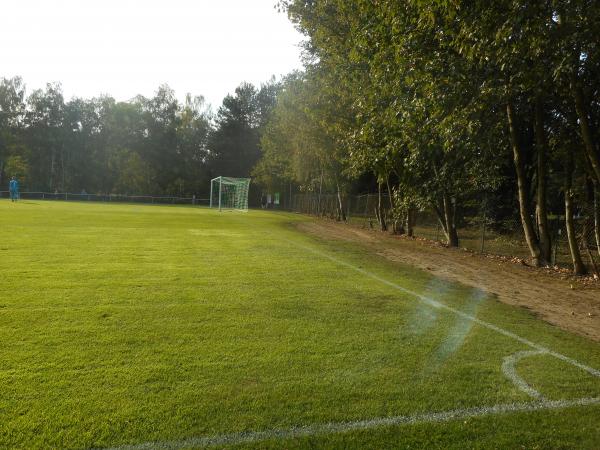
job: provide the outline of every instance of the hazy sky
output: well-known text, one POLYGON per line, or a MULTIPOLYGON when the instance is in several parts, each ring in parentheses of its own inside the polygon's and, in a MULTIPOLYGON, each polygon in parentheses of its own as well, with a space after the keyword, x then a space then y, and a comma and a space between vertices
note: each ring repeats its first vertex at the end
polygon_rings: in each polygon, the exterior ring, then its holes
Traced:
POLYGON ((278 13, 274 8, 275 0, 2 0, 2 25, 0 29, 0 76, 9 77, 19 75, 23 77, 29 92, 51 81, 61 81, 66 99, 72 96, 93 97, 105 92, 120 100, 126 100, 137 94, 152 95, 160 83, 168 83, 182 99, 186 92, 203 95, 216 109, 224 96, 243 81, 259 84, 274 75, 284 74, 300 66, 298 44, 302 39, 283 13, 278 13))

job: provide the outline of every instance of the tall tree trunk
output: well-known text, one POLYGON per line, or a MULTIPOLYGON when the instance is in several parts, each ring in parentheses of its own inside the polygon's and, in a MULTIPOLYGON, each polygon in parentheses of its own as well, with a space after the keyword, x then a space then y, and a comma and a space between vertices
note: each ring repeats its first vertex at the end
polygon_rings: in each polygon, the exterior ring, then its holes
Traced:
POLYGON ((594 231, 597 251, 600 256, 600 191, 598 187, 598 184, 594 184, 594 200, 593 204, 594 224, 594 231))
POLYGON ((532 259, 534 265, 539 266, 542 264, 539 242, 534 230, 530 207, 527 196, 527 182, 523 158, 524 152, 520 145, 518 133, 516 126, 516 121, 514 109, 514 105, 509 101, 506 106, 510 138, 513 151, 513 157, 517 178, 518 196, 521 220, 525 237, 532 259))
POLYGON ((565 218, 569 248, 573 265, 573 272, 578 275, 586 274, 586 269, 581 257, 581 255, 576 236, 573 214, 573 204, 571 190, 565 192, 565 218))
POLYGON ((574 209, 572 195, 572 183, 573 161, 573 154, 569 150, 567 157, 565 184, 565 220, 568 242, 573 265, 573 272, 577 275, 581 275, 587 273, 586 268, 582 260, 579 246, 577 240, 573 215, 574 209))
POLYGON ((438 223, 445 237, 448 238, 448 234, 445 221, 443 201, 439 199, 434 203, 432 204, 438 220, 438 223))
POLYGON ((455 224, 455 205, 451 201, 447 193, 443 193, 443 205, 444 219, 446 226, 445 226, 447 241, 447 245, 450 247, 458 247, 459 242, 455 224))
POLYGON ((55 188, 54 183, 55 163, 55 150, 56 149, 52 148, 51 155, 50 175, 50 179, 49 183, 51 190, 55 188))
POLYGON ((65 179, 66 181, 65 167, 64 148, 64 144, 62 149, 61 147, 61 153, 60 157, 61 161, 61 191, 62 191, 66 192, 65 179))
POLYGON ((390 215, 392 223, 392 234, 402 234, 403 232, 398 229, 398 221, 396 220, 396 216, 397 212, 395 207, 393 195, 389 180, 389 174, 386 178, 386 184, 388 193, 388 197, 390 209, 390 215))
POLYGON ((321 216, 322 206, 321 200, 322 194, 323 177, 323 173, 321 172, 319 187, 319 191, 317 209, 317 216, 321 216))
POLYGON ((380 227, 381 231, 387 231, 387 225, 386 221, 385 216, 382 209, 382 196, 381 189, 382 183, 378 181, 378 198, 377 213, 377 217, 380 227))
POLYGON ((576 72, 573 72, 570 85, 571 91, 574 99, 575 107, 579 121, 580 129, 586 152, 596 178, 596 182, 600 184, 600 160, 591 128, 586 106, 585 96, 576 72))
POLYGON ((406 221, 406 232, 407 236, 412 237, 414 236, 414 209, 410 207, 407 208, 406 221))
POLYGON ((336 178, 337 198, 337 202, 339 210, 338 220, 344 221, 345 223, 346 219, 346 214, 343 205, 342 197, 339 183, 337 179, 336 178))
POLYGON ((536 212, 541 258, 541 263, 545 265, 551 260, 551 239, 549 231, 547 209, 547 142, 544 127, 544 114, 542 100, 538 97, 535 103, 535 133, 537 152, 537 191, 536 212))

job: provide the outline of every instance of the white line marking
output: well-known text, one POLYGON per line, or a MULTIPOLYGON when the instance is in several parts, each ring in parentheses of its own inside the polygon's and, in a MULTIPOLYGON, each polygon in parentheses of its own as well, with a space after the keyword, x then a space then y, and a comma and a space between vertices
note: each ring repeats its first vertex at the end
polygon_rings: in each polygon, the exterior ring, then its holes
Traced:
POLYGON ((138 444, 113 447, 105 450, 178 450, 188 448, 219 446, 229 446, 273 440, 288 439, 372 429, 383 427, 429 423, 435 423, 509 413, 539 411, 600 404, 600 398, 584 398, 575 400, 538 401, 526 403, 501 404, 487 407, 479 407, 439 412, 379 418, 348 422, 333 422, 324 424, 263 431, 252 431, 201 437, 194 437, 181 440, 147 442, 138 444))
POLYGON ((544 400, 543 395, 528 384, 516 373, 516 363, 520 360, 527 357, 537 355, 542 355, 547 353, 540 351, 534 350, 532 351, 521 351, 509 356, 505 357, 502 366, 502 371, 506 377, 512 381, 515 386, 525 393, 536 399, 544 400))
POLYGON ((564 355, 560 354, 509 331, 465 313, 459 310, 440 302, 394 283, 375 274, 367 271, 342 260, 336 258, 313 248, 301 245, 293 241, 287 240, 293 245, 335 262, 335 263, 353 270, 363 275, 395 289, 410 295, 435 308, 444 309, 489 329, 526 345, 538 351, 546 353, 581 369, 596 377, 600 377, 600 370, 590 367, 564 355))

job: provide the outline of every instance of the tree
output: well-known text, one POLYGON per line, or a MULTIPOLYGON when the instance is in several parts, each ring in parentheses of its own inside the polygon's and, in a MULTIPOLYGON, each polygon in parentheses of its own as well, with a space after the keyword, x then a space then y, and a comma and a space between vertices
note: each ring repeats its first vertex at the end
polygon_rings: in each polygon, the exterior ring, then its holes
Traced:
POLYGON ((338 194, 337 218, 344 220, 344 209, 342 203, 342 188, 343 180, 341 172, 341 165, 335 150, 336 142, 325 125, 320 120, 323 114, 319 96, 317 75, 295 72, 284 79, 273 113, 262 134, 261 143, 263 154, 260 162, 253 172, 264 185, 270 187, 287 183, 293 183, 300 186, 303 191, 321 193, 325 190, 332 190, 338 194))
POLYGON ((22 142, 22 133, 23 121, 25 113, 25 87, 21 78, 15 77, 10 79, 4 78, 0 79, 0 185, 3 185, 3 175, 7 170, 6 165, 9 158, 15 156, 23 160, 26 158, 27 149, 22 142))
POLYGON ((573 181, 581 185, 588 176, 598 190, 598 136, 594 125, 599 122, 598 81, 600 59, 596 42, 600 12, 597 2, 585 0, 567 3, 501 0, 496 2, 445 1, 367 2, 286 0, 278 4, 306 36, 306 73, 318 73, 319 84, 311 88, 325 102, 315 102, 305 115, 315 117, 335 142, 332 158, 354 179, 371 172, 381 190, 385 186, 391 195, 391 208, 400 212, 395 219, 407 215, 407 205, 430 205, 436 211, 449 245, 457 245, 456 221, 461 219, 460 210, 480 195, 492 195, 508 206, 514 202, 498 189, 513 180, 524 234, 534 265, 546 265, 551 259, 550 210, 562 207, 554 200, 564 184, 551 172, 575 157, 573 181), (573 133, 580 136, 581 142, 570 149, 583 156, 566 154, 557 143, 569 141, 573 133), (513 161, 513 173, 505 171, 509 156, 513 161))
POLYGON ((20 184, 26 186, 29 181, 29 173, 30 169, 27 160, 22 156, 18 156, 14 155, 7 158, 5 166, 5 171, 8 175, 9 178, 15 176, 19 180, 20 184))
POLYGON ((271 82, 264 85, 258 90, 252 84, 244 83, 237 87, 234 94, 226 96, 222 105, 217 112, 215 128, 209 137, 208 146, 209 153, 208 158, 212 174, 239 177, 248 177, 260 158, 260 134, 268 119, 275 103, 276 94, 279 88, 278 83, 271 79, 271 82))
POLYGON ((191 94, 187 94, 184 105, 181 110, 179 123, 176 131, 177 139, 177 154, 179 169, 180 190, 179 195, 186 191, 198 192, 203 190, 209 183, 208 173, 205 166, 208 158, 208 138, 211 131, 211 113, 206 107, 204 98, 200 96, 193 97, 191 94))
POLYGON ((47 84, 45 90, 37 89, 27 99, 28 106, 25 118, 27 142, 32 152, 31 159, 37 163, 32 166, 32 178, 36 181, 36 185, 44 189, 55 190, 64 190, 66 174, 63 121, 64 117, 64 103, 61 84, 47 84))

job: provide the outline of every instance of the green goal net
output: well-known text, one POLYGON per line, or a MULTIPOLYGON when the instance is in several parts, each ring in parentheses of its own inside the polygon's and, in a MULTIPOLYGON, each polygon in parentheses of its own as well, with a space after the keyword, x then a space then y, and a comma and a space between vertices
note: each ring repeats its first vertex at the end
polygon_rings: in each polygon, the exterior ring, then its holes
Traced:
POLYGON ((248 208, 248 195, 250 182, 249 178, 218 177, 211 180, 210 201, 210 207, 212 208, 241 210, 245 212, 248 208))

